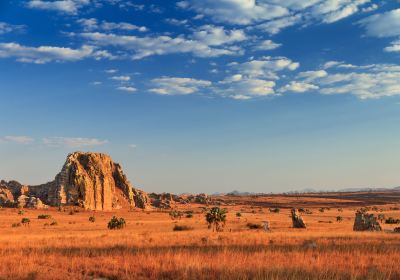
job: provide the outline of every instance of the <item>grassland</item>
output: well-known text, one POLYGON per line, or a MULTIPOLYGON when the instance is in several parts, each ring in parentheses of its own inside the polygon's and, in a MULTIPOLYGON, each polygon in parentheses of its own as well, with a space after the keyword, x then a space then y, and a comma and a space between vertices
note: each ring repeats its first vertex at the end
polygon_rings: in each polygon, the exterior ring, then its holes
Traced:
MULTIPOLYGON (((57 209, 41 210, 27 210, 21 215, 18 209, 0 209, 0 279, 394 279, 400 279, 400 235, 386 232, 374 233, 352 232, 355 209, 362 206, 378 207, 370 213, 382 214, 400 219, 400 211, 396 210, 396 196, 387 204, 376 195, 375 199, 311 196, 217 197, 221 201, 228 204, 228 218, 224 232, 213 232, 208 229, 204 217, 204 205, 178 205, 180 211, 194 211, 193 218, 171 219, 167 211, 136 211, 121 210, 110 212, 79 211, 70 216, 70 208, 63 212, 57 209), (309 209, 313 214, 302 214, 308 229, 292 229, 288 211, 292 205, 309 209), (127 225, 123 230, 109 230, 106 225, 113 215, 125 218, 127 225), (246 227, 247 223, 260 223, 265 220, 270 221, 271 231, 251 230, 246 227), (12 224, 20 222, 23 217, 30 218, 30 224, 12 228, 12 224), (172 231, 176 224, 189 226, 193 230, 183 231, 172 231), (271 213, 268 208, 274 205, 281 208, 280 213, 271 213), (50 219, 37 219, 42 214, 52 215, 50 219), (320 213, 319 208, 326 206, 331 208, 320 213), (337 216, 343 216, 341 223, 336 221, 337 216), (88 221, 90 216, 95 216, 95 222, 88 221), (243 215, 236 218, 237 211, 243 215), (58 223, 50 225, 54 220, 58 223)), ((383 229, 390 229, 396 225, 383 225, 383 229)))

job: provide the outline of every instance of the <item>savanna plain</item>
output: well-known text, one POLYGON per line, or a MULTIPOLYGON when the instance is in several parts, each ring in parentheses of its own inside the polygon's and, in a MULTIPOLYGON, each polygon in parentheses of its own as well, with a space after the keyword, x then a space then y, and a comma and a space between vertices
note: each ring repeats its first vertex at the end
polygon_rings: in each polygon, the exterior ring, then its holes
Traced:
POLYGON ((214 197, 222 208, 228 209, 224 231, 218 232, 208 228, 205 218, 205 212, 214 205, 197 204, 177 205, 175 211, 182 213, 182 217, 171 217, 171 210, 117 210, 110 212, 87 211, 73 207, 53 208, 42 210, 7 208, 0 209, 0 279, 394 279, 400 279, 400 234, 390 232, 396 225, 381 223, 383 232, 353 232, 355 210, 366 207, 371 213, 400 220, 400 192, 372 192, 368 193, 342 193, 299 195, 224 196, 214 197), (290 214, 291 207, 302 208, 306 229, 293 229, 290 214), (107 224, 114 215, 127 221, 122 229, 109 230, 107 224), (269 222, 269 231, 249 225, 262 225, 265 220, 269 222), (28 218, 30 222, 21 224, 22 218, 28 218))

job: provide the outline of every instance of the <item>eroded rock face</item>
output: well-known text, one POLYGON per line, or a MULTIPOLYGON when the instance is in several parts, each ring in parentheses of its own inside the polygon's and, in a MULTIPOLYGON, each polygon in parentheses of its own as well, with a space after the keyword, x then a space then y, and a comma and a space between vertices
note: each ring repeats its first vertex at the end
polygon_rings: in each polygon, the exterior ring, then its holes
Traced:
POLYGON ((293 208, 291 211, 291 216, 292 220, 293 228, 306 228, 306 224, 304 222, 297 209, 293 208))
POLYGON ((382 231, 382 229, 377 219, 373 214, 369 214, 363 211, 358 210, 355 216, 355 220, 353 228, 354 231, 382 231))
POLYGON ((46 184, 35 186, 24 186, 15 181, 9 182, 5 188, 9 193, 0 188, 0 200, 6 198, 16 204, 15 206, 24 207, 42 208, 47 206, 75 205, 92 210, 110 210, 120 208, 124 206, 143 208, 149 207, 150 201, 146 193, 133 187, 123 172, 121 166, 113 161, 110 156, 100 153, 88 153, 76 152, 69 155, 60 173, 56 175, 55 180, 46 184))

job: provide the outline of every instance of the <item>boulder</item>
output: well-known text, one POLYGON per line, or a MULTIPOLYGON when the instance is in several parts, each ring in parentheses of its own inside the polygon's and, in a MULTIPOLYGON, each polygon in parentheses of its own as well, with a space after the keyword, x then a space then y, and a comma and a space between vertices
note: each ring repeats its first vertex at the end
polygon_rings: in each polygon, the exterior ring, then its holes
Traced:
POLYGON ((382 229, 377 219, 378 218, 373 215, 375 214, 368 214, 368 213, 364 211, 358 210, 355 215, 355 219, 353 227, 354 232, 355 231, 382 231, 382 229))
POLYGON ((291 215, 293 228, 306 228, 306 224, 304 222, 297 209, 293 208, 291 211, 291 215))

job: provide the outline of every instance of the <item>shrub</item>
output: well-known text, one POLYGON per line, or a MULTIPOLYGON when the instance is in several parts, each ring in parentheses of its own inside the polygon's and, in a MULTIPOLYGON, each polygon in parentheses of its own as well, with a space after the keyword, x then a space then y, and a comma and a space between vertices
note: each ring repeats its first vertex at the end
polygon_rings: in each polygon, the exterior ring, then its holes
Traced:
POLYGON ((386 219, 385 223, 388 224, 396 224, 400 223, 400 220, 399 219, 395 219, 391 217, 387 218, 389 219, 386 219))
POLYGON ((237 212, 236 215, 236 217, 240 218, 242 216, 241 212, 237 212))
POLYGON ((250 229, 261 229, 264 227, 260 224, 250 223, 247 223, 247 227, 250 229))
POLYGON ((319 212, 323 213, 325 210, 325 208, 321 208, 320 207, 319 212))
POLYGON ((193 218, 193 214, 192 213, 188 213, 187 215, 186 213, 186 218, 193 218))
POLYGON ((125 220, 123 218, 119 218, 119 219, 115 216, 114 215, 110 221, 109 220, 108 227, 110 229, 122 229, 126 224, 125 220))
POLYGON ((226 220, 226 215, 227 211, 226 209, 222 209, 218 207, 214 207, 207 212, 205 217, 209 228, 213 228, 213 231, 222 231, 224 226, 225 226, 226 220))
POLYGON ((341 208, 336 209, 339 211, 337 212, 343 212, 343 209, 341 208))
POLYGON ((183 213, 179 211, 175 210, 174 210, 170 212, 169 215, 171 218, 172 219, 181 219, 181 218, 183 215, 183 213))
POLYGON ((90 216, 89 219, 90 222, 94 223, 95 221, 95 217, 94 216, 90 216))
POLYGON ((343 217, 339 216, 337 216, 336 219, 337 222, 339 222, 343 221, 343 217))
POLYGON ((29 225, 30 223, 30 219, 28 218, 22 218, 21 220, 21 224, 25 225, 29 225))
POLYGON ((22 226, 21 225, 21 223, 13 223, 12 226, 14 228, 22 226))
POLYGON ((176 224, 173 229, 175 231, 184 231, 193 230, 193 227, 192 227, 185 225, 178 225, 176 224))
POLYGON ((23 215, 25 212, 23 210, 19 210, 18 213, 18 215, 23 215))
POLYGON ((43 215, 39 215, 38 218, 39 219, 50 219, 51 217, 51 215, 45 214, 41 214, 43 215))
POLYGON ((50 223, 50 226, 54 226, 58 225, 57 221, 52 221, 54 222, 50 223))

